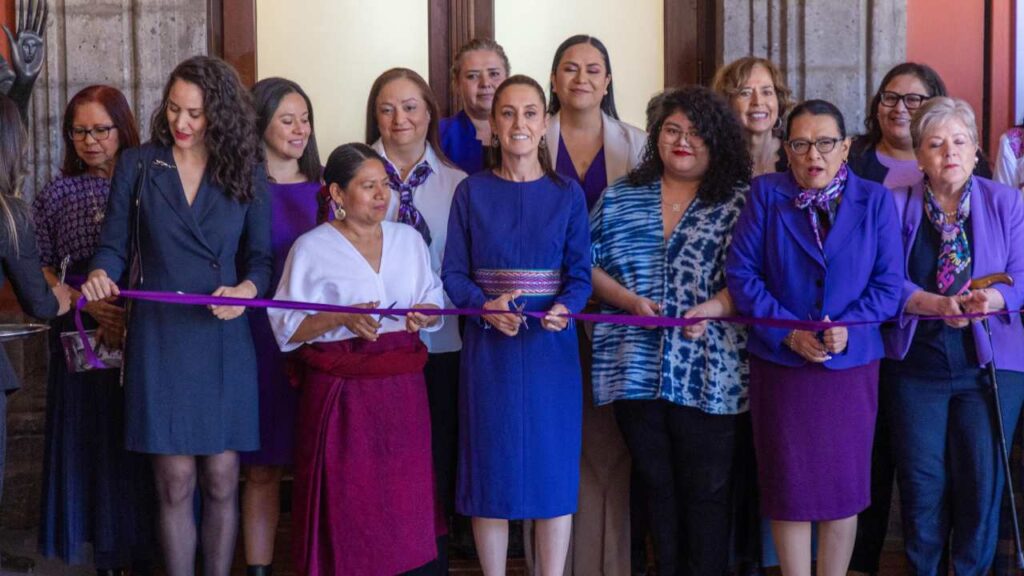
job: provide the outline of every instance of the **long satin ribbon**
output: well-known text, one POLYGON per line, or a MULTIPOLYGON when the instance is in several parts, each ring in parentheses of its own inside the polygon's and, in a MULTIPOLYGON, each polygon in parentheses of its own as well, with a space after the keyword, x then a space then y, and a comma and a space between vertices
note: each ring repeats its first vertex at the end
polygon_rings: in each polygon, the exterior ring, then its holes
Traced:
MULTIPOLYGON (((501 311, 478 309, 439 309, 367 308, 307 302, 264 299, 251 299, 194 294, 135 290, 120 290, 120 298, 181 305, 224 306, 240 306, 254 308, 270 308, 340 313, 403 316, 410 312, 416 312, 428 316, 478 316, 498 314, 512 314, 541 319, 547 316, 547 311, 521 311, 515 310, 501 311)), ((836 327, 850 327, 882 324, 891 320, 825 321, 767 318, 755 318, 738 316, 716 317, 657 317, 614 314, 570 313, 562 315, 574 320, 634 326, 671 328, 688 326, 705 321, 723 322, 751 326, 762 326, 771 328, 796 329, 816 332, 836 327)), ((83 295, 76 304, 75 324, 82 341, 86 359, 94 368, 106 368, 105 364, 96 356, 86 337, 80 314, 87 301, 83 295)), ((947 316, 918 316, 918 320, 980 319, 988 317, 1015 314, 1020 311, 999 310, 986 313, 969 313, 947 316)))

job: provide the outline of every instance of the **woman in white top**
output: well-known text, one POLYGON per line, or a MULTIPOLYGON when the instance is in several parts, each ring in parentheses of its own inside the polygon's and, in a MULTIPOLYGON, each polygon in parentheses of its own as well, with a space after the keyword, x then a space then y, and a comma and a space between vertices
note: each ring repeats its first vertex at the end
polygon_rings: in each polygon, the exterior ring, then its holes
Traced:
MULTIPOLYGON (((436 556, 437 515, 430 453, 429 414, 422 370, 427 353, 416 332, 441 329, 440 319, 414 312, 402 317, 270 309, 267 315, 282 351, 293 351, 290 377, 301 390, 296 434, 293 539, 296 573, 314 576, 399 574, 431 563, 436 556)), ((335 208, 335 218, 298 237, 288 256, 275 299, 366 307, 437 308, 443 304, 443 289, 421 236, 410 226, 384 221, 390 194, 383 159, 365 144, 347 144, 334 150, 323 173, 335 208)))
MULTIPOLYGON (((433 271, 439 275, 447 236, 449 214, 455 188, 467 176, 446 157, 439 144, 439 108, 432 90, 420 75, 406 68, 393 68, 380 75, 372 86, 367 102, 366 143, 382 156, 392 191, 385 220, 409 224, 420 232, 428 246, 433 271)), ((462 347, 457 321, 451 321, 434 333, 421 335, 430 353, 425 370, 431 417, 431 433, 439 501, 447 519, 453 515, 458 427, 459 353, 462 347)), ((447 536, 438 540, 440 570, 447 572, 447 536)))
POLYGON ((1000 137, 993 179, 1016 189, 1024 191, 1024 119, 1020 124, 1011 128, 1000 137))
MULTIPOLYGON (((600 40, 585 34, 567 38, 557 49, 552 62, 548 128, 544 143, 557 173, 580 184, 584 191, 588 210, 593 207, 603 190, 638 165, 647 139, 644 131, 618 120, 614 99, 613 78, 608 50, 600 40)), ((584 330, 580 330, 584 385, 584 416, 579 507, 573 522, 573 542, 567 574, 628 574, 630 563, 629 514, 630 456, 609 407, 595 408, 590 382, 590 342, 584 330)))

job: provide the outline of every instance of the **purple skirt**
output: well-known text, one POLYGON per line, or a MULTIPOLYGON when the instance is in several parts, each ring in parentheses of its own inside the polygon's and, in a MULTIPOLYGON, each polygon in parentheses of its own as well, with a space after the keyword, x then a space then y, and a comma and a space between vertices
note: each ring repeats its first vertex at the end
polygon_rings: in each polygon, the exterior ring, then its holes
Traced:
POLYGON ((841 519, 857 514, 869 505, 871 454, 877 407, 879 365, 877 361, 864 366, 841 370, 833 370, 813 364, 797 367, 782 366, 750 355, 750 406, 753 426, 762 514, 769 519, 787 521, 812 521, 841 519))

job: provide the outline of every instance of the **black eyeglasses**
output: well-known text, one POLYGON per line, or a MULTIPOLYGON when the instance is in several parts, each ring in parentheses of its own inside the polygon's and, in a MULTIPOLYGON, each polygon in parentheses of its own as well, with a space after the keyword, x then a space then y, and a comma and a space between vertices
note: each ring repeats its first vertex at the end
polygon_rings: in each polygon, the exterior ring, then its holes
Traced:
POLYGON ((914 93, 901 94, 890 91, 884 91, 880 93, 880 102, 883 106, 890 107, 895 107, 901 100, 907 109, 911 110, 919 108, 922 104, 930 98, 930 96, 914 93))
POLYGON ((74 141, 80 142, 85 140, 87 136, 91 135, 97 141, 102 141, 108 139, 111 131, 116 129, 116 126, 112 125, 107 125, 105 126, 95 126, 88 129, 80 127, 73 127, 69 132, 70 138, 74 141))
POLYGON ((802 155, 808 153, 812 144, 820 154, 825 154, 832 152, 835 148, 837 144, 843 140, 842 138, 822 138, 812 142, 811 140, 802 139, 790 140, 785 143, 795 154, 802 155))

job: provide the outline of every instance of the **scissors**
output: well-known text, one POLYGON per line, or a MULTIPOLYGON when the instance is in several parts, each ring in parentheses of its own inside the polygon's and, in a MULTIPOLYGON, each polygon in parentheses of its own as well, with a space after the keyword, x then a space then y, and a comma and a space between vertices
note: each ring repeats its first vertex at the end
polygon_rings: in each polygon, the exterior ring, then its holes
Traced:
MULTIPOLYGON (((379 324, 383 319, 387 319, 395 321, 399 321, 398 317, 391 314, 387 314, 382 312, 378 316, 377 320, 379 324)), ((385 310, 393 309, 397 306, 397 301, 390 304, 385 310)))
POLYGON ((526 301, 520 304, 516 304, 513 300, 511 303, 512 307, 512 310, 516 312, 521 323, 525 329, 529 329, 529 325, 527 321, 526 317, 524 313, 526 305, 526 301))
POLYGON ((58 284, 64 284, 68 267, 71 259, 70 253, 62 259, 60 269, 59 280, 58 284))

